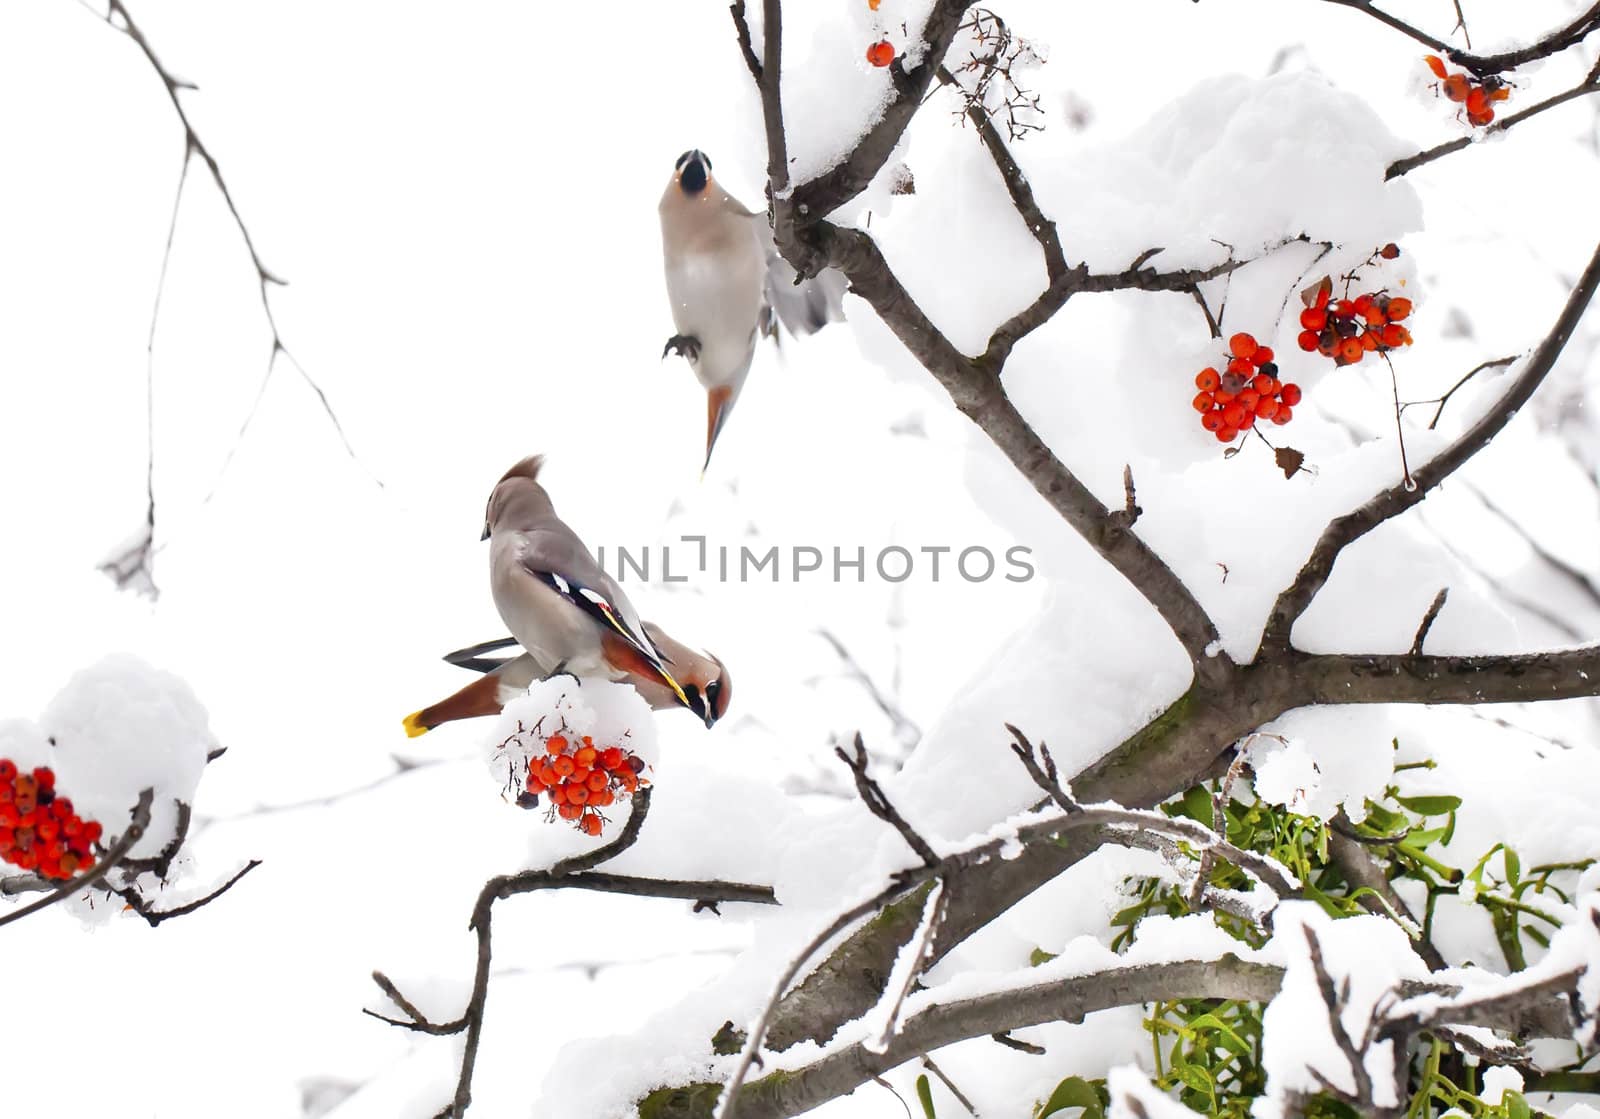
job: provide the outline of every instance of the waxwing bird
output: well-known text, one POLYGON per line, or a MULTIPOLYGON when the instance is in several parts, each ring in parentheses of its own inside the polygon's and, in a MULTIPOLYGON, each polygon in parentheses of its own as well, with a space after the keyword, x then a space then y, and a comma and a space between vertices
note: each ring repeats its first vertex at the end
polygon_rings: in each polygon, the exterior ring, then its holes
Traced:
POLYGON ((754 213, 721 188, 712 176, 711 160, 696 148, 680 156, 659 204, 666 282, 676 333, 667 343, 662 356, 675 351, 687 359, 709 398, 705 464, 745 382, 760 336, 777 337, 778 323, 796 335, 808 335, 844 318, 842 300, 847 283, 843 274, 830 268, 812 279, 796 284, 797 273, 777 252, 765 214, 754 213))
MULTIPOLYGON (((483 538, 490 540, 490 582, 494 601, 503 621, 537 667, 581 677, 648 679, 674 697, 675 702, 693 710, 695 706, 663 662, 663 656, 645 630, 633 605, 615 582, 600 567, 575 533, 556 516, 548 494, 537 479, 543 458, 534 455, 512 466, 493 489, 486 508, 483 538)), ((489 713, 505 677, 491 673, 455 698, 459 717, 489 713)), ((419 711, 404 720, 409 735, 426 730, 419 711)))
MULTIPOLYGON (((506 703, 523 694, 533 682, 551 673, 529 653, 498 658, 483 655, 516 646, 516 639, 507 637, 446 654, 444 660, 485 675, 445 699, 408 717, 407 732, 414 737, 449 721, 499 713, 506 703)), ((643 628, 688 698, 688 708, 710 728, 724 716, 731 700, 731 680, 725 666, 714 655, 698 653, 674 640, 653 623, 645 622, 643 628)), ((682 706, 675 693, 653 674, 622 673, 611 678, 632 684, 652 708, 658 710, 682 706)))

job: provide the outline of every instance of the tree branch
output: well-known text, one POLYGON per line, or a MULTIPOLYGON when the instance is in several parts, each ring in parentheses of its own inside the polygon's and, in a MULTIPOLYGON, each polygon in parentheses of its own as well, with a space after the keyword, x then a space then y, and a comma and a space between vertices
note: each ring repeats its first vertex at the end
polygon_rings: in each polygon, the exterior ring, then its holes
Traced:
MULTIPOLYGON (((867 300, 895 334, 944 387, 958 408, 981 428, 1043 498, 1161 614, 1188 653, 1198 675, 1215 678, 1228 661, 1226 654, 1207 655, 1218 637, 1214 625, 1181 579, 1134 533, 1122 530, 1114 516, 1052 452, 1010 401, 994 371, 960 353, 928 319, 899 282, 875 242, 864 233, 819 222, 811 230, 828 263, 846 273, 854 293, 867 300)), ((1094 277, 1083 272, 1079 281, 1109 281, 1104 290, 1115 290, 1110 277, 1094 277)), ((1172 291, 1194 281, 1184 278, 1172 291)))
POLYGON ((1396 17, 1373 6, 1372 0, 1324 0, 1329 3, 1360 11, 1442 54, 1479 77, 1500 73, 1526 63, 1550 56, 1576 44, 1600 26, 1600 3, 1594 6, 1565 26, 1549 33, 1529 46, 1489 55, 1481 55, 1457 49, 1396 17))
POLYGON ((897 77, 895 97, 842 161, 794 189, 791 206, 800 220, 816 220, 824 218, 865 189, 887 161, 922 102, 966 12, 974 0, 936 0, 919 39, 923 58, 911 71, 902 71, 897 59, 890 70, 897 77))
POLYGON ((1529 398, 1547 376, 1587 308, 1600 282, 1600 246, 1578 281, 1556 323, 1498 402, 1449 446, 1414 472, 1411 489, 1401 483, 1382 491, 1355 510, 1330 521, 1293 583, 1277 597, 1261 640, 1261 653, 1266 656, 1289 648, 1292 627, 1327 580, 1341 550, 1373 529, 1421 501, 1431 490, 1490 443, 1529 398))
POLYGON ((1529 702, 1600 696, 1600 644, 1566 650, 1526 654, 1451 656, 1333 654, 1297 656, 1294 672, 1307 691, 1306 702, 1326 704, 1381 703, 1466 704, 1529 702))
POLYGON ((1592 73, 1585 81, 1574 87, 1496 121, 1468 135, 1462 136, 1395 162, 1386 169, 1385 180, 1392 180, 1445 156, 1474 145, 1484 136, 1502 132, 1549 109, 1600 90, 1600 83, 1592 73))
MULTIPOLYGON (((1053 980, 949 1002, 938 1002, 936 990, 923 1008, 910 1015, 883 1053, 875 1052, 864 1042, 848 1046, 801 1068, 778 1070, 737 1090, 737 1112, 741 1119, 787 1119, 844 1094, 922 1053, 969 1039, 1056 1021, 1082 1022, 1087 1015, 1117 1006, 1193 998, 1270 1002, 1282 984, 1283 969, 1230 956, 1215 960, 1148 964, 1053 980)), ((1536 990, 1447 1004, 1426 1020, 1420 1015, 1392 1023, 1395 1032, 1414 1032, 1433 1022, 1475 1024, 1519 1031, 1530 1020, 1552 1025, 1565 1017, 1559 997, 1575 980, 1568 974, 1536 990)), ((718 1101, 722 1085, 703 1083, 658 1090, 639 1102, 639 1113, 653 1119, 709 1119, 718 1101)))
MULTIPOLYGON (((964 115, 973 125, 999 172, 1014 206, 1043 252, 1048 280, 1052 285, 1066 273, 1067 266, 1057 229, 1053 221, 1046 217, 1036 201, 1026 176, 1014 159, 990 116, 976 100, 968 100, 964 115)), ((960 86, 955 76, 942 63, 936 72, 942 84, 960 86)))

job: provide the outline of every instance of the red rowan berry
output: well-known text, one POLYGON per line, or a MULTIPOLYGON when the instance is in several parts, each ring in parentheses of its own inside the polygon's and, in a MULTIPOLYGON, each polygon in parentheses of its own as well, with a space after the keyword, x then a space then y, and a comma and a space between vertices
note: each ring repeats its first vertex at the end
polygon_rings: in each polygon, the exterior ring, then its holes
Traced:
POLYGON ((1203 392, 1214 392, 1220 384, 1220 376, 1216 368, 1206 367, 1195 378, 1196 387, 1203 392))
POLYGON ((1252 359, 1259 347, 1252 334, 1241 332, 1233 335, 1229 340, 1229 349, 1234 358, 1241 359, 1252 359))
POLYGON ((886 40, 882 40, 869 46, 866 53, 867 61, 872 65, 880 68, 889 66, 895 57, 894 47, 886 40))
POLYGON ((1282 405, 1291 407, 1300 403, 1302 398, 1302 392, 1299 386, 1293 383, 1289 383, 1282 386, 1279 395, 1282 405))

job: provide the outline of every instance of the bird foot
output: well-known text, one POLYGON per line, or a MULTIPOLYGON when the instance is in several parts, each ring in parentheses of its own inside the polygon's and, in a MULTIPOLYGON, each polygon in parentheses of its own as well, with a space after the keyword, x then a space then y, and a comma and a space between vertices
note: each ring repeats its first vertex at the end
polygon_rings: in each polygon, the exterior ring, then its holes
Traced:
POLYGON ((701 345, 699 339, 694 336, 678 334, 670 337, 663 348, 662 357, 663 361, 670 353, 675 353, 691 361, 697 361, 700 355, 701 345))
POLYGON ((562 677, 570 678, 576 686, 581 686, 582 681, 577 675, 565 668, 565 661, 548 674, 541 678, 541 682, 545 682, 562 677))

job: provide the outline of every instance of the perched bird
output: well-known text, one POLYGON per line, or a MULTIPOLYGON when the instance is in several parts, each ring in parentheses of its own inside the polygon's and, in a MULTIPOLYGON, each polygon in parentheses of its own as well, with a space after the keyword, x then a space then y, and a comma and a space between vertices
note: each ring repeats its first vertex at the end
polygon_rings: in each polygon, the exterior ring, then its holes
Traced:
POLYGON ((681 154, 659 204, 666 282, 676 333, 666 344, 662 356, 675 351, 687 359, 708 396, 706 463, 747 377, 759 337, 776 336, 778 322, 796 335, 808 335, 844 318, 842 301, 847 282, 839 271, 828 268, 813 279, 796 284, 797 273, 777 252, 766 216, 750 211, 712 179, 711 160, 697 149, 681 154))
MULTIPOLYGON (((447 719, 428 720, 445 710, 451 719, 493 713, 503 704, 502 691, 527 675, 523 687, 540 676, 560 673, 633 682, 654 706, 683 705, 710 723, 726 708, 727 688, 720 663, 706 661, 677 643, 696 689, 694 701, 676 679, 655 639, 665 636, 648 631, 620 587, 600 567, 575 533, 556 516, 550 498, 537 479, 543 457, 534 455, 513 465, 492 490, 486 509, 483 539, 490 540, 490 584, 497 609, 525 655, 494 667, 484 678, 432 708, 408 715, 403 723, 412 737, 447 719), (706 698, 713 680, 721 703, 706 698)), ((475 655, 483 646, 462 653, 475 655)))
MULTIPOLYGON (((406 718, 406 729, 414 737, 450 721, 500 713, 506 703, 523 694, 532 683, 551 674, 534 656, 525 652, 499 659, 482 655, 516 646, 516 639, 507 637, 446 654, 444 659, 452 664, 484 673, 482 677, 446 698, 406 718)), ((713 655, 699 653, 677 642, 654 624, 646 621, 642 627, 686 695, 689 709, 710 728, 725 714, 731 699, 731 679, 723 663, 713 655)), ((654 710, 683 706, 674 691, 654 675, 624 674, 610 677, 631 683, 654 710)))

